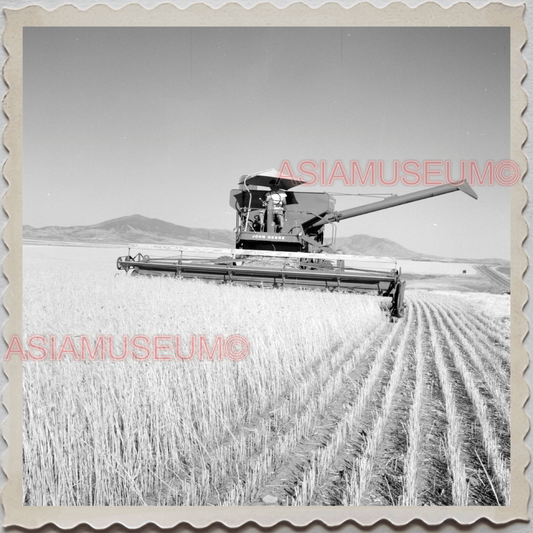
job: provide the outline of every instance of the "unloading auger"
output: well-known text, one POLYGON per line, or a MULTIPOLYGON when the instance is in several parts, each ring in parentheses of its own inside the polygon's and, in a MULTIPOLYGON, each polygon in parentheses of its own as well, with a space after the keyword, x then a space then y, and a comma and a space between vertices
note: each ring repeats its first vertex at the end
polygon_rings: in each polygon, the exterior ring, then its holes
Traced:
POLYGON ((391 195, 379 201, 340 211, 335 211, 335 199, 330 193, 292 190, 303 183, 279 176, 277 171, 273 170, 257 174, 242 176, 238 188, 230 192, 230 205, 236 210, 235 249, 225 249, 159 245, 130 245, 127 256, 117 258, 117 268, 133 274, 167 275, 183 278, 194 278, 224 283, 279 287, 299 287, 348 292, 375 292, 384 298, 392 318, 403 316, 405 283, 401 278, 395 259, 328 253, 332 243, 325 243, 324 230, 327 225, 358 216, 457 191, 462 191, 477 200, 477 195, 467 182, 441 185, 403 195, 391 195), (132 257, 132 249, 178 252, 170 256, 150 256, 138 253, 132 257))

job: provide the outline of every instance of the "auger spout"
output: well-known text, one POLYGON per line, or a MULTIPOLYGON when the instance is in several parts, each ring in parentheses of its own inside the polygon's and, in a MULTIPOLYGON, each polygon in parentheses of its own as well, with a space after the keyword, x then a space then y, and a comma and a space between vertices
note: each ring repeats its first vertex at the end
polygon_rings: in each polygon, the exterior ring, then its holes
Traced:
POLYGON ((374 203, 369 204, 331 213, 319 219, 312 220, 306 227, 309 229, 315 229, 327 224, 390 208, 409 203, 441 195, 457 191, 461 191, 475 199, 479 198, 476 193, 465 180, 459 183, 446 184, 419 191, 399 196, 395 195, 374 203))

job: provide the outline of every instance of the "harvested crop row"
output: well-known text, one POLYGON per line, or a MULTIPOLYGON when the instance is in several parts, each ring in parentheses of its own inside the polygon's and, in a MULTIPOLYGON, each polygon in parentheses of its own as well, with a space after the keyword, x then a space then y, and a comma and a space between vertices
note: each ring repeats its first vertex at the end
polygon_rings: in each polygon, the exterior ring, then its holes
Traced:
POLYGON ((468 487, 465 460, 463 450, 462 428, 465 422, 464 418, 458 412, 453 384, 453 378, 450 374, 444 359, 435 321, 431 316, 428 310, 428 305, 424 304, 425 313, 429 324, 435 362, 442 391, 447 421, 445 451, 448 463, 448 471, 452 481, 452 495, 453 505, 463 506, 468 505, 468 487))
POLYGON ((318 391, 324 388, 327 369, 336 369, 349 355, 352 350, 344 345, 333 351, 330 359, 323 359, 314 365, 314 371, 307 373, 304 381, 292 390, 287 390, 279 397, 272 399, 272 405, 265 413, 256 413, 255 418, 244 427, 237 428, 213 450, 211 449, 205 459, 213 472, 219 472, 219 481, 216 485, 217 503, 232 505, 244 503, 254 498, 259 491, 264 478, 279 463, 280 459, 295 445, 295 441, 311 429, 314 416, 314 404, 309 405, 310 398, 318 391))
POLYGON ((423 340, 424 336, 420 304, 415 299, 413 308, 416 310, 417 324, 415 347, 416 368, 415 377, 415 389, 413 395, 413 399, 408 418, 408 423, 407 438, 408 448, 404 459, 403 474, 402 493, 399 505, 414 506, 419 504, 418 490, 419 480, 418 472, 422 450, 422 444, 423 426, 422 415, 425 381, 425 371, 424 348, 423 340))
POLYGON ((454 309, 464 317, 464 322, 477 331, 483 332, 488 345, 499 348, 498 355, 504 362, 509 363, 510 345, 510 337, 509 322, 504 323, 495 319, 495 317, 487 316, 483 312, 479 313, 473 308, 471 313, 466 311, 465 307, 455 304, 454 309))
POLYGON ((510 392, 509 373, 505 375, 501 366, 494 362, 494 357, 487 356, 485 350, 479 350, 481 337, 457 325, 456 317, 456 313, 450 313, 448 309, 443 308, 443 313, 445 313, 445 319, 446 331, 450 331, 457 340, 458 348, 455 353, 462 354, 465 364, 472 367, 478 376, 476 380, 478 384, 486 393, 488 400, 495 403, 504 423, 508 425, 510 413, 510 392))
MULTIPOLYGON (((365 413, 350 412, 349 428, 345 417, 328 426, 331 436, 324 434, 314 453, 302 453, 295 465, 294 475, 299 480, 293 490, 286 484, 284 490, 294 494, 291 504, 404 504, 445 503, 432 486, 438 480, 438 487, 449 475, 450 497, 449 504, 459 502, 463 505, 476 502, 477 493, 470 490, 470 472, 477 467, 471 456, 469 437, 463 435, 470 415, 460 406, 463 400, 456 387, 456 373, 462 371, 449 366, 454 359, 449 353, 452 335, 462 334, 452 316, 437 302, 427 303, 414 297, 403 325, 405 329, 398 340, 390 343, 391 358, 383 361, 381 368, 380 387, 364 401, 365 413), (439 401, 443 402, 445 410, 443 422, 446 456, 445 477, 439 471, 439 447, 431 446, 426 440, 432 433, 436 438, 439 433, 430 423, 432 417, 439 416, 434 408, 439 401), (428 371, 434 365, 439 383, 436 389, 428 371), (351 461, 346 459, 348 454, 354 454, 351 461)), ((467 361, 463 355, 463 371, 471 372, 472 359, 480 363, 478 353, 471 353, 467 361)), ((488 387, 484 379, 487 374, 480 373, 475 384, 481 391, 488 387)), ((458 335, 452 346, 466 341, 458 335)), ((371 382, 372 368, 365 378, 367 383, 371 382)), ((377 368, 375 358, 373 369, 377 368)))
POLYGON ((336 469, 332 466, 339 461, 339 452, 344 456, 350 453, 347 448, 346 444, 361 437, 363 422, 364 418, 370 415, 372 398, 379 394, 389 380, 391 363, 395 353, 392 348, 399 330, 404 329, 401 339, 407 339, 408 328, 404 323, 400 328, 397 324, 379 349, 367 376, 353 383, 355 398, 350 401, 351 405, 337 424, 331 436, 326 445, 318 449, 311 457, 309 466, 299 477, 299 482, 295 490, 294 504, 301 505, 308 505, 314 502, 316 495, 319 504, 325 499, 324 503, 334 503, 340 495, 326 489, 321 497, 316 492, 316 488, 327 484, 331 471, 336 469))
MULTIPOLYGON (((347 476, 346 489, 343 498, 343 505, 361 505, 368 502, 377 501, 369 493, 373 475, 376 475, 376 470, 380 470, 379 476, 382 480, 385 476, 384 470, 389 462, 387 458, 382 458, 384 464, 378 460, 378 450, 383 444, 386 427, 389 422, 397 392, 402 378, 405 372, 405 366, 404 362, 407 357, 407 344, 413 337, 413 326, 414 318, 413 305, 409 304, 408 318, 401 339, 394 352, 395 362, 380 406, 375 414, 371 429, 368 434, 361 454, 354 458, 347 476)), ((402 454, 402 449, 396 449, 397 453, 402 454)))
POLYGON ((312 501, 317 485, 317 480, 321 480, 327 477, 328 466, 332 463, 337 454, 344 446, 348 433, 352 430, 356 420, 361 417, 372 392, 372 386, 383 372, 383 365, 389 349, 399 331, 399 325, 395 324, 390 330, 388 335, 378 348, 370 344, 365 347, 364 359, 355 359, 343 370, 341 383, 343 387, 327 406, 327 410, 323 411, 321 426, 325 429, 315 436, 316 448, 312 450, 303 442, 298 453, 301 458, 293 469, 293 474, 284 482, 286 492, 292 495, 292 504, 301 505, 307 505, 312 501), (357 360, 362 361, 359 369, 356 364, 357 360))
POLYGON ((472 305, 466 306, 462 303, 456 301, 452 303, 456 310, 462 313, 466 313, 466 320, 465 325, 472 325, 478 331, 485 333, 485 338, 488 342, 502 350, 509 355, 510 351, 510 317, 506 314, 502 316, 501 311, 491 315, 486 312, 480 312, 472 305))
MULTIPOLYGON (((486 401, 480 391, 480 385, 473 373, 459 354, 462 345, 452 338, 448 328, 449 322, 446 315, 442 310, 438 309, 436 313, 436 320, 439 326, 439 330, 444 334, 448 347, 448 352, 460 374, 462 382, 471 402, 481 429, 483 447, 488 458, 494 475, 495 487, 491 478, 484 467, 487 477, 498 503, 508 505, 510 500, 510 468, 509 463, 502 454, 501 445, 497 437, 493 422, 494 418, 491 414, 486 401)), ((478 457, 479 453, 475 452, 478 457)))
MULTIPOLYGON (((282 409, 286 417, 282 424, 278 417, 273 416, 270 429, 272 435, 267 446, 251 450, 250 457, 255 455, 248 465, 242 466, 246 476, 233 483, 226 498, 221 495, 222 503, 228 505, 249 502, 249 495, 252 499, 258 494, 268 492, 268 487, 277 486, 285 464, 293 459, 293 453, 300 440, 307 439, 316 431, 318 424, 318 419, 335 398, 340 394, 343 383, 343 377, 354 369, 360 359, 381 334, 382 328, 378 327, 376 331, 361 342, 357 348, 347 349, 338 352, 328 366, 333 369, 329 378, 323 381, 323 376, 319 371, 315 376, 314 387, 307 387, 308 395, 298 395, 300 401, 292 404, 284 403, 282 409), (268 469, 260 466, 268 463, 268 469)), ((280 408, 274 411, 275 416, 280 408)))
POLYGON ((484 330, 480 330, 475 328, 470 328, 465 325, 468 315, 462 310, 446 306, 450 317, 457 328, 476 350, 487 369, 490 369, 500 383, 500 387, 505 390, 505 394, 510 395, 510 357, 507 349, 488 340, 484 330))

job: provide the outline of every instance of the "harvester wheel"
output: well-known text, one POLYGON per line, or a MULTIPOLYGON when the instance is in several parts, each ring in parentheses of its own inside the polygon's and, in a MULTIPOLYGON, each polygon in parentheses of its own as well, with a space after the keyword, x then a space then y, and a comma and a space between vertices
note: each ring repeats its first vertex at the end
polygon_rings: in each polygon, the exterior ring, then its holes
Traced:
POLYGON ((403 317, 404 313, 405 304, 404 303, 405 281, 401 282, 401 281, 397 283, 393 293, 391 311, 391 318, 399 318, 403 317))
POLYGON ((118 270, 125 270, 127 273, 127 267, 125 267, 122 263, 122 262, 131 260, 130 259, 129 256, 126 256, 122 257, 118 257, 117 260, 116 265, 118 270))

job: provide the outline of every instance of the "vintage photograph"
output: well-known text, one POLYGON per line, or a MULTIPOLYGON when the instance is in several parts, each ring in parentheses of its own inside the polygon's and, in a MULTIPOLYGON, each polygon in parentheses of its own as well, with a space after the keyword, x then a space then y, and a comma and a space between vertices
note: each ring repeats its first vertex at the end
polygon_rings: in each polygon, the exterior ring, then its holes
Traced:
POLYGON ((510 31, 507 27, 411 28, 296 27, 123 28, 24 28, 23 41, 23 387, 23 498, 26 506, 310 506, 506 506, 510 501, 510 188, 520 179, 519 168, 510 161, 510 31))
POLYGON ((238 527, 250 521, 266 528, 285 521, 299 528, 318 520, 331 528, 350 520, 365 526, 384 519, 397 526, 417 519, 432 525, 451 519, 466 525, 482 518, 498 523, 527 518, 525 383, 522 374, 528 361, 522 342, 528 327, 521 310, 527 296, 521 277, 527 261, 521 247, 526 229, 520 214, 528 198, 521 182, 524 173, 521 77, 526 74, 519 50, 526 37, 518 8, 460 6, 446 11, 432 4, 412 12, 395 13, 367 5, 344 11, 330 4, 315 11, 299 5, 286 10, 193 7, 182 11, 166 5, 148 13, 134 5, 117 12, 102 6, 83 12, 69 6, 51 13, 35 7, 7 12, 5 81, 10 89, 3 106, 9 121, 3 140, 9 155, 4 171, 9 187, 2 203, 10 219, 3 236, 10 253, 2 264, 7 278, 4 371, 10 383, 6 391, 5 524, 36 528, 45 524, 140 527, 144 524, 238 527))

